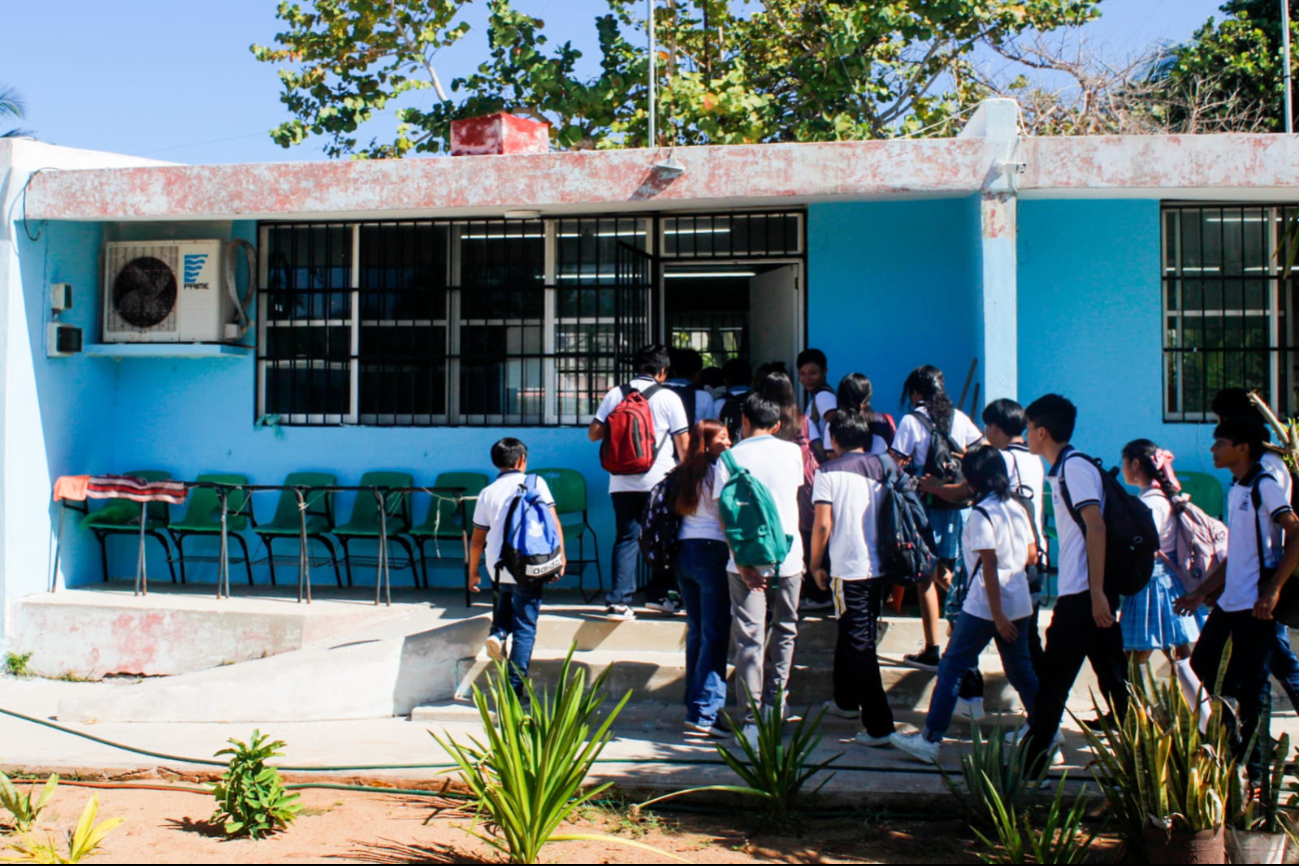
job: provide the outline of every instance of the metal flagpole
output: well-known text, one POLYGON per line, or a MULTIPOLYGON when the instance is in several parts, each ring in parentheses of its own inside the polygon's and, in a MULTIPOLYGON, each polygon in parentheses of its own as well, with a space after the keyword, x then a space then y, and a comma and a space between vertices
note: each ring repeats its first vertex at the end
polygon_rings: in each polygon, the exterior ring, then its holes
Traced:
POLYGON ((1292 74, 1289 0, 1281 0, 1281 22, 1283 38, 1283 66, 1285 129, 1287 133, 1294 133, 1292 97, 1292 74))
POLYGON ((649 147, 654 148, 656 144, 656 74, 654 0, 647 0, 647 21, 649 54, 648 81, 648 113, 649 147))

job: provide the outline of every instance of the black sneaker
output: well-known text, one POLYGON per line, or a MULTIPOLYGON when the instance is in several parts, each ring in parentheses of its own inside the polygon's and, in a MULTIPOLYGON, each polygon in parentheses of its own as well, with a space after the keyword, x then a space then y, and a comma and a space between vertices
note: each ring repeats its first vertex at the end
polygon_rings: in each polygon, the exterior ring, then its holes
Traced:
POLYGON ((1107 726, 1112 726, 1114 723, 1114 717, 1111 713, 1096 719, 1082 720, 1081 725, 1088 730, 1098 734, 1103 733, 1107 730, 1107 726))
POLYGON ((903 665, 910 667, 928 671, 938 671, 941 654, 936 646, 927 647, 921 654, 904 654, 903 665))
POLYGON ((716 739, 726 739, 734 735, 734 731, 731 725, 724 716, 718 716, 708 731, 709 736, 716 739))

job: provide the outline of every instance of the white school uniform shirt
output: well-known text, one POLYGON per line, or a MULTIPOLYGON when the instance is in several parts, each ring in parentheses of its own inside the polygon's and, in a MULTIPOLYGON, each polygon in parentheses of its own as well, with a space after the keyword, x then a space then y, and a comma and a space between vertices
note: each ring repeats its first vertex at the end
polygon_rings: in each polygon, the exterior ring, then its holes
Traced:
POLYGON ((1157 529, 1161 551, 1172 563, 1177 561, 1176 527, 1170 500, 1158 487, 1151 487, 1141 491, 1139 498, 1150 510, 1157 529))
POLYGON ((1100 470, 1085 457, 1068 458, 1076 451, 1070 445, 1061 454, 1049 474, 1053 478, 1052 493, 1059 543, 1058 596, 1068 596, 1090 591, 1090 579, 1085 535, 1066 507, 1064 493, 1067 487, 1076 511, 1088 504, 1096 504, 1103 512, 1105 501, 1100 470))
POLYGON ((1005 462, 1012 491, 1031 497, 1034 519, 1039 538, 1044 537, 1044 533, 1042 513, 1045 470, 1041 458, 1030 453, 1026 445, 1013 442, 1006 450, 1000 451, 1005 462))
MULTIPOLYGON (((923 423, 913 416, 918 413, 922 413, 929 418, 927 407, 920 406, 912 413, 907 414, 898 425, 892 448, 895 452, 911 459, 912 465, 917 471, 923 466, 928 455, 932 435, 923 423)), ((953 441, 963 449, 968 449, 983 440, 983 435, 966 414, 957 409, 953 413, 952 425, 950 434, 953 441)))
POLYGON ((883 470, 880 462, 864 453, 850 453, 821 464, 814 477, 812 496, 814 505, 829 504, 832 508, 833 523, 829 541, 829 554, 832 576, 844 580, 862 580, 881 576, 877 527, 882 491, 883 470))
MULTIPOLYGON (((525 483, 526 475, 516 470, 507 470, 500 473, 497 479, 482 490, 476 502, 472 519, 474 526, 487 532, 484 561, 492 580, 507 584, 518 583, 507 568, 502 567, 498 579, 496 567, 501 555, 505 525, 508 520, 508 510, 520 486, 525 483)), ((538 475, 536 485, 537 491, 542 501, 548 506, 554 506, 553 496, 545 480, 538 475)))
POLYGON ((701 482, 698 501, 694 513, 683 516, 678 535, 678 540, 704 540, 725 542, 725 536, 721 525, 718 508, 718 501, 712 496, 715 482, 715 467, 711 467, 701 482))
POLYGON ((835 413, 838 407, 836 393, 831 390, 817 392, 809 398, 805 410, 805 416, 808 422, 809 440, 813 441, 820 440, 826 452, 830 453, 832 449, 830 433, 830 424, 826 417, 826 413, 835 413), (819 417, 814 423, 812 408, 815 404, 819 417))
POLYGON ((1019 503, 990 496, 981 500, 971 510, 963 531, 962 542, 967 574, 971 575, 962 611, 988 621, 994 620, 987 594, 982 567, 975 571, 981 560, 979 552, 983 550, 995 550, 997 561, 997 581, 1000 587, 1003 613, 1011 620, 1024 619, 1032 614, 1033 606, 1026 571, 1029 547, 1033 542, 1033 531, 1028 515, 1019 503))
POLYGON ((1229 532, 1225 589, 1217 604, 1224 611, 1233 612, 1251 609, 1258 600, 1260 568, 1275 568, 1279 563, 1283 547, 1283 532, 1278 522, 1281 517, 1292 510, 1288 498, 1273 476, 1264 469, 1255 468, 1241 479, 1234 481, 1228 493, 1227 513, 1229 532), (1261 507, 1256 509, 1253 502, 1252 489, 1257 478, 1261 507), (1260 540, 1264 562, 1259 561, 1260 540))
POLYGON ((1273 477, 1282 488, 1287 501, 1292 500, 1293 477, 1281 456, 1271 451, 1266 451, 1261 461, 1264 471, 1273 477))
MULTIPOLYGON (((792 536, 792 545, 786 558, 777 571, 778 577, 794 577, 803 574, 803 546, 799 528, 798 491, 804 482, 802 450, 798 445, 778 439, 769 434, 746 439, 732 448, 731 452, 737 464, 746 469, 768 489, 775 502, 786 534, 792 536)), ((713 500, 719 499, 729 474, 724 463, 720 461, 714 467, 713 500)), ((739 573, 732 554, 728 562, 728 572, 739 573)))
MULTIPOLYGON (((664 478, 675 465, 675 455, 669 437, 688 431, 688 418, 679 396, 665 385, 659 388, 648 400, 653 420, 657 458, 650 470, 640 475, 610 475, 609 493, 633 492, 648 492, 664 478)), ((595 420, 604 424, 610 413, 622 402, 623 394, 621 387, 615 387, 606 394, 595 414, 595 420)), ((653 377, 642 375, 635 378, 629 383, 632 388, 643 391, 658 384, 653 377)))

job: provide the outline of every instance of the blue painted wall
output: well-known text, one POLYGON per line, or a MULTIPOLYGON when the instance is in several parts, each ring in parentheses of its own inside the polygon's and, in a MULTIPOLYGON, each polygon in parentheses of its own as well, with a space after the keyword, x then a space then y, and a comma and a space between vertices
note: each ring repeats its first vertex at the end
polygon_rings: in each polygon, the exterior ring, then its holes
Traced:
POLYGON ((1052 390, 1071 398, 1080 409, 1075 444, 1113 465, 1124 443, 1144 436, 1175 452, 1177 469, 1213 472, 1208 450, 1212 440, 1212 424, 1165 424, 1162 419, 1162 362, 1159 201, 1029 200, 1019 205, 1019 390, 1023 403, 1052 390))
POLYGON ((981 258, 978 198, 958 199, 837 203, 811 205, 808 210, 809 275, 808 344, 827 351, 832 385, 848 372, 862 372, 873 380, 876 409, 896 413, 906 375, 920 364, 934 364, 944 371, 952 398, 957 399, 977 350, 981 258))

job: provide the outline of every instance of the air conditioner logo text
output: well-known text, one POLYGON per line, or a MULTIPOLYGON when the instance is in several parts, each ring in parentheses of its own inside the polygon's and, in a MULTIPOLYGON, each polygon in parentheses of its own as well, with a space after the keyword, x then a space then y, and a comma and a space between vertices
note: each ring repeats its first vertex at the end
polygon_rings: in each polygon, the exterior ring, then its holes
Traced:
POLYGON ((183 288, 189 290, 208 290, 211 286, 206 282, 197 282, 198 278, 206 264, 209 254, 205 253, 185 254, 183 265, 183 288))

